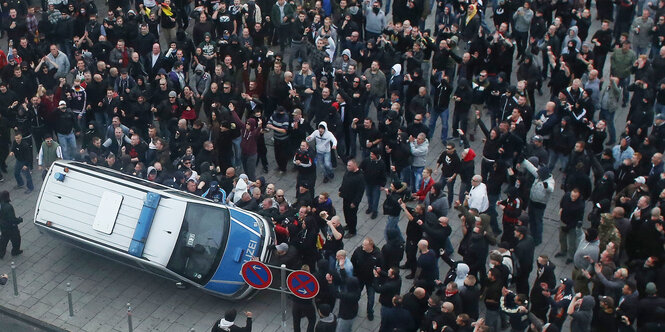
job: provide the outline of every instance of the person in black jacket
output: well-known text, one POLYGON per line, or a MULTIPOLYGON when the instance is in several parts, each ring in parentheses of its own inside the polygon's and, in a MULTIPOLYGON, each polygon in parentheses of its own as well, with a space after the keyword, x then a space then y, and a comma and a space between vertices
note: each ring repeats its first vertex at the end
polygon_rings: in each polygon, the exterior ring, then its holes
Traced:
POLYGON ((378 267, 374 271, 374 277, 373 286, 376 292, 380 293, 379 302, 381 305, 381 316, 382 328, 390 313, 388 309, 393 307, 393 297, 400 294, 402 281, 399 274, 399 269, 396 265, 389 268, 387 272, 378 267))
POLYGON ((429 119, 429 133, 428 137, 431 139, 434 138, 434 133, 436 126, 437 119, 441 117, 441 140, 444 144, 448 138, 448 128, 449 108, 450 98, 452 91, 452 87, 449 82, 449 78, 442 71, 438 72, 434 68, 430 80, 431 85, 434 90, 432 91, 433 99, 433 106, 431 111, 427 114, 429 119))
POLYGON ((501 331, 500 327, 501 323, 500 312, 500 301, 502 294, 502 289, 506 286, 503 282, 504 279, 499 270, 495 268, 491 268, 488 272, 485 280, 484 293, 483 292, 484 303, 486 307, 485 324, 495 331, 501 331))
MULTIPOLYGON (((341 273, 340 276, 339 285, 331 288, 334 296, 340 299, 340 309, 338 315, 338 330, 343 331, 347 331, 352 329, 354 319, 357 317, 358 311, 358 302, 361 296, 361 290, 358 279, 354 277, 347 277, 345 273, 341 273)), ((333 282, 333 277, 327 274, 326 278, 330 286, 333 282)), ((372 291, 372 303, 374 293, 372 291)))
POLYGON ((520 226, 515 229, 514 234, 517 241, 514 250, 515 259, 519 260, 519 268, 517 271, 513 271, 513 279, 516 285, 516 290, 518 294, 529 294, 529 275, 532 270, 533 264, 535 245, 533 238, 529 235, 528 230, 525 226, 520 226))
POLYGON ((368 207, 365 213, 370 214, 372 219, 376 219, 378 214, 378 205, 381 192, 380 188, 385 186, 387 173, 386 165, 381 156, 380 150, 377 148, 372 148, 370 151, 369 158, 364 158, 359 168, 363 171, 366 189, 366 194, 368 202, 368 207))
POLYGON ((458 82, 458 86, 454 93, 455 107, 453 114, 453 122, 452 126, 453 132, 453 137, 458 137, 457 129, 467 130, 467 123, 468 113, 470 109, 472 102, 472 93, 471 88, 466 78, 460 78, 458 82))
POLYGON ((356 232, 357 218, 358 207, 362 199, 363 194, 365 190, 365 182, 363 172, 359 168, 357 163, 353 158, 347 162, 347 171, 344 176, 338 193, 343 200, 343 210, 346 223, 348 228, 348 232, 345 236, 345 238, 349 238, 355 236, 356 232))
POLYGON ((298 214, 298 223, 301 223, 296 231, 296 229, 290 230, 291 236, 291 244, 297 248, 300 254, 303 264, 307 264, 312 270, 316 270, 316 262, 319 256, 318 250, 316 246, 318 233, 319 232, 315 217, 310 215, 309 208, 308 206, 300 206, 298 214))
POLYGON ((447 193, 449 206, 451 206, 453 202, 454 192, 453 190, 456 179, 460 171, 460 166, 461 162, 459 157, 456 152, 454 144, 450 142, 446 144, 446 150, 438 157, 435 173, 441 172, 441 176, 439 182, 445 185, 448 191, 447 193))
POLYGON ((390 268, 394 266, 398 266, 402 259, 404 255, 405 242, 401 237, 400 231, 395 229, 391 229, 387 231, 386 238, 386 243, 381 249, 381 253, 384 259, 384 263, 382 268, 386 269, 390 268))
POLYGON ((374 272, 377 267, 383 266, 383 258, 379 249, 375 246, 374 242, 370 237, 366 237, 363 241, 361 246, 354 251, 351 258, 352 265, 354 266, 354 276, 357 277, 360 284, 360 292, 364 286, 367 292, 367 317, 370 321, 374 319, 373 312, 375 290, 373 286, 374 278, 374 272))
POLYGON ((583 221, 585 204, 581 196, 579 189, 575 188, 563 195, 560 205, 559 214, 562 222, 559 233, 560 250, 554 257, 568 257, 566 264, 572 263, 574 254, 577 248, 578 241, 581 230, 581 225, 583 221))
POLYGON ((26 195, 30 193, 34 190, 30 169, 32 168, 33 152, 32 146, 28 142, 27 140, 23 140, 22 134, 17 132, 15 135, 15 140, 12 144, 10 156, 15 156, 16 160, 14 171, 14 175, 17 183, 14 189, 22 188, 24 183, 21 174, 22 172, 25 176, 27 185, 26 195))
POLYGON ((72 160, 77 150, 76 143, 75 132, 80 131, 77 127, 77 121, 74 113, 67 107, 67 103, 61 99, 58 106, 59 111, 55 112, 55 130, 57 134, 59 143, 62 149, 63 159, 68 160, 72 160))
POLYGON ((554 271, 555 266, 546 255, 540 255, 537 259, 537 265, 536 276, 534 280, 530 295, 531 308, 530 309, 535 316, 544 321, 547 321, 547 313, 549 309, 549 302, 548 297, 544 296, 543 292, 555 288, 556 284, 556 279, 554 271))
POLYGON ((18 226, 23 220, 16 217, 13 206, 10 203, 10 196, 8 191, 0 192, 0 233, 1 231, 0 240, 0 259, 3 259, 6 252, 7 244, 11 239, 12 245, 11 255, 15 256, 19 255, 24 251, 20 249, 21 241, 20 232, 18 226))

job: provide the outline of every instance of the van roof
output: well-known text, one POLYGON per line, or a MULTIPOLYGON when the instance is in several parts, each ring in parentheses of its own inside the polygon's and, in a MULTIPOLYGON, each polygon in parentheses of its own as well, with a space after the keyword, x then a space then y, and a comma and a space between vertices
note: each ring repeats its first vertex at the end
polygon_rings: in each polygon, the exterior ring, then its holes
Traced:
POLYGON ((188 200, 194 198, 182 193, 175 193, 168 187, 133 177, 111 170, 71 161, 57 161, 53 166, 40 194, 39 208, 36 213, 35 221, 43 223, 50 221, 53 228, 78 236, 103 246, 127 253, 135 231, 147 192, 153 192, 162 196, 146 241, 142 257, 163 266, 167 265, 181 227, 188 200), (117 213, 116 217, 102 216, 115 221, 112 225, 104 225, 111 233, 106 233, 94 224, 98 214, 108 214, 117 213), (115 211, 107 211, 106 202, 102 202, 102 197, 105 193, 121 197, 121 202, 115 211), (56 180, 53 175, 57 173, 65 174, 63 181, 56 180))

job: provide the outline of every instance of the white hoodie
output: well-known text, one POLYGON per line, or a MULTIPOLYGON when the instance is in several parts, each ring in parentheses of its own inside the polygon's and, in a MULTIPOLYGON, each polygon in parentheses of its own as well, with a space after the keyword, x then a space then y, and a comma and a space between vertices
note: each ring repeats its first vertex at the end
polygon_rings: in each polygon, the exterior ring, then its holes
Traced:
POLYGON ((325 121, 321 121, 317 128, 323 126, 326 130, 321 135, 318 129, 312 132, 306 139, 307 142, 311 142, 315 140, 316 148, 317 153, 325 153, 331 151, 331 147, 330 142, 335 148, 337 145, 337 140, 331 132, 327 128, 327 124, 325 121))

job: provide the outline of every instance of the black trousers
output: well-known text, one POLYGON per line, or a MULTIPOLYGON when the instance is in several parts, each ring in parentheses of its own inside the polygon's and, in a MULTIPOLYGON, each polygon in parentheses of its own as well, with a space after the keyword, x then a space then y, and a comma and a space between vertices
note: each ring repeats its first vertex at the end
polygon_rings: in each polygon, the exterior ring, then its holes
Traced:
POLYGON ((293 324, 293 332, 301 332, 300 323, 302 318, 306 317, 308 321, 307 332, 314 332, 315 325, 316 321, 316 310, 313 301, 301 301, 297 300, 293 302, 292 312, 293 324))
POLYGON ((411 273, 415 274, 417 267, 417 250, 418 252, 417 244, 419 239, 407 239, 405 246, 405 252, 407 260, 406 260, 405 264, 409 270, 410 269, 411 273))
POLYGON ((0 257, 4 257, 8 243, 11 241, 12 247, 11 254, 17 254, 20 249, 21 240, 19 228, 16 226, 12 227, 2 228, 1 230, 2 234, 0 236, 0 257))
POLYGON ((343 208, 344 216, 346 223, 348 227, 348 232, 351 234, 356 234, 357 218, 358 206, 351 207, 351 202, 345 199, 343 201, 343 208))
POLYGON ((274 139, 274 149, 276 162, 280 171, 286 172, 287 163, 289 158, 289 139, 284 140, 280 140, 274 139))
POLYGON ((521 272, 513 276, 516 288, 517 293, 520 294, 529 294, 529 280, 528 282, 529 277, 530 271, 528 272, 521 272))

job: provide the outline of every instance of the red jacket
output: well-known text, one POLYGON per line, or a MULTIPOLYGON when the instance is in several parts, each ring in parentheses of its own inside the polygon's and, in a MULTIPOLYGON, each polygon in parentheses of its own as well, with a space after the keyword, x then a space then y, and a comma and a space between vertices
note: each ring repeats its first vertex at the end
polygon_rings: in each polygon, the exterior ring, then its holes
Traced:
POLYGON ((419 190, 414 194, 418 199, 419 203, 420 202, 424 201, 427 195, 431 190, 431 189, 435 182, 432 178, 431 175, 427 183, 425 185, 425 179, 421 180, 420 186, 420 190, 419 190))

